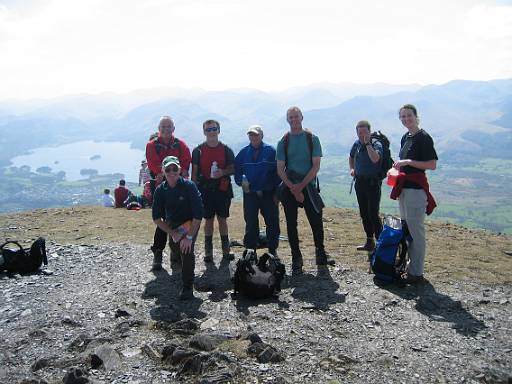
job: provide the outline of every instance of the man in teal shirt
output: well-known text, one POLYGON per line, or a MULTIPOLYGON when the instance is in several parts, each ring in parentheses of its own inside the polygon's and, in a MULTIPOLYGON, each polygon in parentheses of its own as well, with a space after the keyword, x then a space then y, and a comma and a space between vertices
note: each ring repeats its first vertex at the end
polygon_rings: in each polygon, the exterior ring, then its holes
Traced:
POLYGON ((303 207, 312 230, 315 246, 316 262, 317 266, 333 265, 334 261, 329 259, 324 247, 324 233, 322 215, 323 203, 317 189, 317 174, 320 168, 320 160, 322 156, 321 144, 317 136, 306 130, 302 126, 303 115, 299 107, 290 107, 287 112, 287 120, 290 126, 290 130, 279 142, 277 146, 277 171, 282 181, 280 197, 286 217, 288 237, 292 255, 292 274, 297 275, 302 273, 303 260, 299 245, 297 226, 298 207, 303 207))

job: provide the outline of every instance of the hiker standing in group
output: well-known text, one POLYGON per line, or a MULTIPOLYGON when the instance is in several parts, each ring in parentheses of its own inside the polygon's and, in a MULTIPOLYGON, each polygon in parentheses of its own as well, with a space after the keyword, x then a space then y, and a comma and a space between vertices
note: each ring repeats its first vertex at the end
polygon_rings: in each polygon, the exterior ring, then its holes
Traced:
POLYGON ((322 155, 321 145, 318 137, 302 127, 303 116, 301 110, 297 107, 290 107, 287 112, 287 120, 290 126, 290 130, 279 142, 277 146, 277 172, 282 180, 280 198, 283 205, 286 218, 288 237, 292 255, 292 273, 297 275, 302 273, 303 259, 299 246, 297 225, 298 208, 303 206, 313 234, 315 248, 316 262, 317 266, 333 265, 334 261, 329 259, 324 247, 324 233, 322 217, 322 210, 324 206, 318 190, 317 174, 320 168, 320 162, 322 155))
POLYGON ((247 132, 250 143, 239 152, 235 159, 235 181, 237 185, 242 186, 243 192, 243 199, 244 219, 246 223, 244 241, 245 249, 256 249, 259 238, 259 225, 258 215, 260 211, 264 219, 269 252, 276 257, 280 233, 279 222, 279 212, 276 189, 280 182, 276 169, 276 152, 274 147, 263 142, 263 129, 257 125, 252 125, 247 132))
POLYGON ((192 153, 192 179, 197 185, 201 193, 204 210, 204 220, 205 249, 204 262, 213 262, 213 240, 214 218, 217 217, 221 242, 223 257, 229 260, 233 258, 230 249, 227 220, 233 195, 230 175, 234 174, 234 156, 233 151, 219 140, 220 126, 219 122, 215 120, 208 120, 203 123, 203 132, 206 137, 206 141, 195 148, 192 153))
POLYGON ((147 162, 146 160, 142 160, 141 163, 141 167, 139 171, 139 186, 145 186, 146 182, 149 182, 151 179, 150 171, 148 167, 147 162))
POLYGON ((368 121, 362 120, 357 123, 356 127, 356 131, 358 138, 353 145, 350 151, 349 160, 350 175, 355 179, 355 189, 363 226, 367 238, 365 244, 357 247, 357 250, 372 252, 375 247, 375 241, 379 236, 382 230, 382 223, 379 214, 382 181, 381 176, 381 168, 380 164, 382 160, 383 152, 382 144, 376 140, 372 142, 371 135, 371 127, 368 121))
POLYGON ((419 127, 419 121, 416 107, 410 104, 406 104, 399 109, 399 118, 408 131, 401 139, 400 159, 394 163, 393 167, 401 172, 391 193, 391 198, 395 199, 399 197, 399 205, 401 218, 407 223, 407 227, 412 238, 408 245, 409 262, 404 278, 404 282, 413 284, 424 281, 423 275, 424 271, 424 261, 426 250, 426 244, 424 222, 425 214, 430 214, 437 204, 430 193, 425 170, 435 170, 438 159, 431 136, 419 127))
POLYGON ((131 195, 131 191, 126 187, 126 183, 124 179, 120 179, 118 187, 116 187, 114 191, 115 203, 115 208, 123 208, 124 206, 124 201, 131 195))
POLYGON ((183 284, 179 299, 186 300, 193 298, 193 286, 195 263, 194 246, 200 226, 203 214, 200 193, 194 183, 180 176, 181 170, 179 159, 173 156, 167 156, 162 162, 161 170, 165 175, 165 181, 160 184, 155 191, 152 212, 153 221, 162 232, 169 236, 169 245, 171 249, 171 254, 175 254, 179 259, 171 262, 180 262, 182 266, 181 276, 183 284))
MULTIPOLYGON (((151 176, 155 181, 155 188, 163 181, 165 176, 162 170, 161 166, 163 159, 169 156, 174 156, 178 158, 180 162, 180 175, 185 178, 188 178, 191 159, 190 151, 185 142, 179 139, 174 136, 175 126, 173 119, 169 116, 162 116, 159 121, 158 130, 158 134, 154 137, 150 139, 146 146, 146 157, 151 176)), ((162 266, 162 255, 167 242, 167 234, 157 226, 154 236, 154 241, 151 248, 154 257, 152 267, 153 270, 159 270, 162 266)), ((171 249, 170 258, 172 262, 178 260, 178 255, 175 255, 171 249)))

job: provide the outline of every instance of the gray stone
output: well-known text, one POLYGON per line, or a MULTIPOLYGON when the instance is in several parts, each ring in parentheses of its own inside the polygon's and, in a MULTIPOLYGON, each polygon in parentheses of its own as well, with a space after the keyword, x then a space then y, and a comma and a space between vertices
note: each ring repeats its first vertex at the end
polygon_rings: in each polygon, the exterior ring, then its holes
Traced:
POLYGON ((69 369, 63 379, 63 384, 85 384, 90 382, 88 378, 86 377, 88 373, 84 370, 79 368, 72 367, 74 368, 69 369))

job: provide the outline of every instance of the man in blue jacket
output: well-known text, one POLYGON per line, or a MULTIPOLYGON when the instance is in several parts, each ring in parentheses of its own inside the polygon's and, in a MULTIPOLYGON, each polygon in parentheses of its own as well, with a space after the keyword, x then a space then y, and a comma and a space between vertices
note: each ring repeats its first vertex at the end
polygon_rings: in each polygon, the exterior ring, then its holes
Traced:
POLYGON ((280 182, 276 169, 276 151, 273 147, 263 142, 263 131, 260 125, 252 125, 247 132, 250 143, 239 152, 235 159, 235 181, 237 185, 242 186, 244 192, 243 196, 244 218, 246 224, 244 240, 244 247, 256 250, 259 238, 259 227, 258 214, 260 211, 264 219, 269 252, 276 256, 280 232, 279 223, 279 214, 278 201, 276 195, 276 189, 280 182))

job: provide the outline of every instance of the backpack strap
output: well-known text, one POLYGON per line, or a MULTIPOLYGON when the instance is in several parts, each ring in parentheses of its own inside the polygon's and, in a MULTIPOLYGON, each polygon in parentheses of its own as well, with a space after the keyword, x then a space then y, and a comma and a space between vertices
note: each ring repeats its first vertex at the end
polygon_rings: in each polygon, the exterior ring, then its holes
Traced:
POLYGON ((18 243, 20 242, 14 241, 6 241, 8 242, 4 242, 0 247, 0 250, 2 250, 9 244, 13 244, 17 246, 19 246, 17 247, 21 250, 25 249, 18 243))
MULTIPOLYGON (((305 129, 308 147, 310 155, 310 161, 312 165, 313 140, 312 136, 313 136, 312 132, 308 129, 305 129)), ((288 132, 282 137, 284 147, 285 161, 285 166, 287 166, 288 162, 288 153, 289 137, 290 133, 288 132)))

